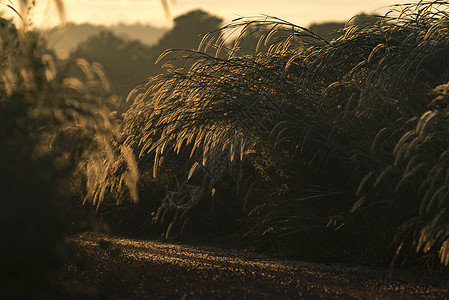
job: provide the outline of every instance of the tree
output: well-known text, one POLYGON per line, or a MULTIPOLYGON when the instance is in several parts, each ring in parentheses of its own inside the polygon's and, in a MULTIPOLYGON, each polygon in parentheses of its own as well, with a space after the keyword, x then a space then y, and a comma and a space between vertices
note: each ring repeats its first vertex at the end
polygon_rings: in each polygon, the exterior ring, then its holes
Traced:
MULTIPOLYGON (((72 57, 80 56, 91 62, 97 62, 101 64, 109 75, 112 85, 113 91, 119 95, 122 99, 126 99, 129 92, 141 81, 147 78, 151 74, 157 73, 154 61, 158 58, 151 54, 151 47, 145 45, 138 41, 129 41, 123 38, 117 36, 110 31, 104 31, 92 36, 83 43, 79 45, 72 57)), ((122 109, 125 109, 124 103, 122 103, 122 109)))
POLYGON ((174 27, 163 37, 159 41, 156 47, 155 46, 152 53, 159 54, 169 48, 184 49, 196 49, 204 34, 211 32, 217 31, 221 28, 223 20, 202 10, 194 10, 174 19, 174 27))
POLYGON ((337 38, 341 36, 341 32, 345 26, 345 22, 328 22, 324 23, 314 23, 309 26, 309 30, 310 30, 326 40, 328 42, 337 38))

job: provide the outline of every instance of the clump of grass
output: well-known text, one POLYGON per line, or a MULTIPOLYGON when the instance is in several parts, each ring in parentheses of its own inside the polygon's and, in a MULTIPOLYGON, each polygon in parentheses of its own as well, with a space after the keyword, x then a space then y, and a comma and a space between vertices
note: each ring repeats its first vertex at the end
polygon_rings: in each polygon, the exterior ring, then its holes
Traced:
POLYGON ((413 265, 434 267, 449 264, 447 213, 447 137, 445 133, 447 88, 449 79, 447 54, 449 1, 422 1, 393 7, 390 13, 367 24, 346 26, 341 37, 329 43, 306 29, 275 18, 255 20, 238 19, 216 35, 206 36, 198 51, 165 52, 167 73, 151 79, 128 96, 135 102, 124 116, 123 133, 126 137, 124 144, 132 148, 144 178, 155 177, 166 186, 167 193, 155 218, 160 221, 169 219, 167 233, 185 228, 190 222, 220 223, 223 229, 240 218, 239 230, 245 230, 249 238, 273 251, 325 259, 349 260, 367 263, 413 265), (240 50, 249 31, 261 36, 254 53, 240 50), (232 46, 225 44, 226 33, 240 27, 244 31, 232 46), (202 51, 212 47, 217 48, 217 56, 212 56, 202 51))
POLYGON ((16 28, 9 20, 1 19, 0 30, 0 170, 0 188, 2 208, 0 215, 2 236, 5 242, 1 250, 1 269, 0 284, 3 295, 7 298, 45 297, 44 271, 59 262, 64 235, 68 232, 67 220, 71 185, 79 179, 78 189, 86 190, 87 198, 97 204, 106 196, 105 188, 108 172, 120 168, 122 182, 110 188, 111 192, 117 191, 121 196, 129 186, 131 198, 137 200, 134 186, 137 180, 137 171, 129 149, 121 144, 122 138, 117 129, 118 118, 111 116, 114 98, 109 91, 109 82, 98 65, 89 65, 85 60, 78 60, 63 66, 45 45, 45 40, 39 32, 28 29, 25 17, 23 26, 16 28))

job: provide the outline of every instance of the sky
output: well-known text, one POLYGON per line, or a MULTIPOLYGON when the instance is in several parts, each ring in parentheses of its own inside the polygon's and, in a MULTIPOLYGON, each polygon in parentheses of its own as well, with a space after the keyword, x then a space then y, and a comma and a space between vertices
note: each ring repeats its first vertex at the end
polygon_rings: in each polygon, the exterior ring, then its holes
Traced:
MULTIPOLYGON (((297 25, 306 26, 314 22, 333 21, 342 21, 347 20, 356 14, 363 12, 368 13, 373 12, 382 13, 386 11, 389 5, 412 2, 415 0, 170 0, 169 0, 171 13, 175 17, 194 9, 201 8, 223 18, 226 23, 240 16, 250 17, 264 14, 281 18, 297 25)), ((162 27, 169 27, 172 23, 165 15, 160 0, 65 0, 67 20, 77 23, 87 22, 108 25, 120 23, 148 23, 162 27)), ((58 22, 54 12, 52 0, 37 0, 38 6, 34 13, 34 22, 36 26, 48 27, 58 22)), ((0 2, 10 2, 5 0, 0 0, 0 2)))

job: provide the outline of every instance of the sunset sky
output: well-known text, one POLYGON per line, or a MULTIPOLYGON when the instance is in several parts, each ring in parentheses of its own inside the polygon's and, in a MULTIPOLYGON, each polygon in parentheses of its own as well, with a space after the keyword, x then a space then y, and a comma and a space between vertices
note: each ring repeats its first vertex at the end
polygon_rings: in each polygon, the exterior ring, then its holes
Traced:
MULTIPOLYGON (((254 16, 262 14, 275 16, 292 22, 298 25, 308 25, 313 22, 330 21, 335 20, 339 21, 348 19, 354 15, 363 12, 373 12, 384 13, 389 5, 412 2, 408 0, 287 0, 181 0, 171 1, 171 12, 174 17, 196 8, 201 8, 222 17, 227 22, 240 16, 254 16)), ((170 21, 166 19, 160 0, 64 0, 67 11, 67 19, 78 23, 87 22, 109 25, 120 22, 129 23, 141 22, 161 26, 170 26, 170 21)), ((44 14, 43 11, 55 11, 48 7, 47 0, 39 0, 38 9, 34 12, 36 16, 35 21, 36 26, 48 26, 50 22, 55 22, 57 18, 48 18, 51 13, 44 14), (42 20, 41 15, 47 15, 42 20)))

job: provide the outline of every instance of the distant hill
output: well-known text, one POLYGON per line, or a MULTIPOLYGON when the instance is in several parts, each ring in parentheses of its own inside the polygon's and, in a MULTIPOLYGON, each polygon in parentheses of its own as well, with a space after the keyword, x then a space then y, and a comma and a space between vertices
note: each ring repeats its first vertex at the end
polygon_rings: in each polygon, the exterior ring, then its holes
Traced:
POLYGON ((110 31, 115 35, 127 40, 137 40, 146 45, 150 46, 156 44, 168 30, 167 28, 160 28, 149 25, 143 25, 138 23, 134 24, 119 24, 112 26, 104 26, 87 23, 81 24, 69 23, 63 28, 54 28, 48 32, 48 36, 49 46, 55 50, 58 55, 63 58, 69 55, 71 51, 75 50, 79 44, 87 40, 89 36, 96 35, 104 31, 110 31))

